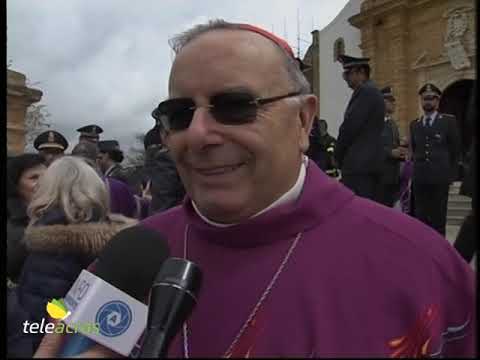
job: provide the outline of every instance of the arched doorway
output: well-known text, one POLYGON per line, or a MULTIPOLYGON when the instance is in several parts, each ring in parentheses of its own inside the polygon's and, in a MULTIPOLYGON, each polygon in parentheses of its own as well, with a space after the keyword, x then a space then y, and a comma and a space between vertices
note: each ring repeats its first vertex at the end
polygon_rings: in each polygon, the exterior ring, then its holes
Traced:
POLYGON ((466 119, 468 105, 473 88, 474 80, 463 79, 455 82, 447 87, 443 92, 439 106, 439 111, 443 113, 453 114, 456 117, 461 141, 461 152, 462 160, 464 159, 470 147, 473 131, 471 124, 466 119))

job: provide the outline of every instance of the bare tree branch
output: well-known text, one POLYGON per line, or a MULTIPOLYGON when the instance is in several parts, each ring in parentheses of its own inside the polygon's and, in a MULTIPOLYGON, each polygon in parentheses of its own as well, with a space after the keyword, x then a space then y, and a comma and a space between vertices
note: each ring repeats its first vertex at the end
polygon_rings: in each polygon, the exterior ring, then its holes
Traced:
POLYGON ((33 150, 33 143, 35 139, 39 134, 48 129, 51 125, 47 119, 52 115, 46 110, 46 105, 40 104, 31 104, 27 110, 25 117, 26 140, 25 151, 33 150))
POLYGON ((136 144, 132 147, 130 147, 125 157, 125 162, 127 166, 143 166, 145 161, 145 157, 144 142, 145 134, 141 133, 137 133, 135 136, 136 144))

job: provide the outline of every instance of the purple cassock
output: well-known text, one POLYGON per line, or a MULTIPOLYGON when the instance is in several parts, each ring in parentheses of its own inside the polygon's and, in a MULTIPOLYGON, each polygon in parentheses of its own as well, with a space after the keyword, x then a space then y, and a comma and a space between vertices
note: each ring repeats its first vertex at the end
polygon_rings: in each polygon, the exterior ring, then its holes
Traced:
POLYGON ((419 221, 394 210, 357 196, 337 181, 328 177, 310 160, 302 192, 296 201, 276 207, 243 223, 221 228, 208 224, 197 215, 188 196, 182 205, 144 220, 143 224, 164 234, 169 241, 172 256, 182 257, 187 243, 187 258, 199 265, 203 273, 203 282, 197 305, 187 323, 186 339, 182 330, 175 338, 169 351, 169 357, 185 357, 185 346, 190 357, 412 357, 473 356, 475 352, 475 286, 474 273, 447 240, 419 221), (270 290, 265 291, 277 272, 279 274, 270 290), (254 317, 244 326, 254 309, 260 302, 254 317), (291 248, 298 237, 297 247, 291 248))
POLYGON ((413 165, 413 160, 406 160, 403 164, 400 175, 400 194, 399 199, 402 212, 406 213, 411 215, 411 199, 412 187, 413 165))
POLYGON ((137 214, 137 207, 136 202, 134 196, 127 185, 120 181, 111 177, 103 177, 104 181, 109 189, 110 199, 110 211, 113 213, 118 213, 128 217, 134 218, 137 214))

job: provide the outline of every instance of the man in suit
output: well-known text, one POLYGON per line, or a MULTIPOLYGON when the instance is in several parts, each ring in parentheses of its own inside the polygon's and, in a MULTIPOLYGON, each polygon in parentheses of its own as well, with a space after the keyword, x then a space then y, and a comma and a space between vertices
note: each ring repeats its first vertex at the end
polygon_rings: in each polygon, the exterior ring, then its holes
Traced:
POLYGON ((341 180, 343 184, 351 189, 357 195, 371 199, 375 199, 380 178, 383 159, 382 133, 384 125, 385 107, 382 93, 370 79, 370 73, 369 58, 356 58, 340 54, 339 59, 343 66, 343 77, 350 88, 354 90, 344 115, 344 120, 340 127, 335 150, 335 158, 341 171, 341 180))
POLYGON ((395 110, 395 99, 391 87, 387 86, 381 90, 383 95, 386 109, 385 124, 382 134, 382 138, 384 150, 384 158, 380 183, 377 189, 378 190, 377 197, 378 201, 388 207, 392 208, 399 195, 400 162, 404 160, 406 155, 406 149, 400 146, 400 138, 398 128, 395 121, 392 116, 395 110))
POLYGON ((424 114, 410 124, 410 134, 414 165, 413 186, 415 202, 415 217, 445 235, 446 229, 446 218, 449 188, 450 183, 456 178, 460 149, 460 141, 455 117, 452 115, 439 113, 438 109, 441 92, 434 84, 427 83, 420 89, 419 93, 424 114))
MULTIPOLYGON (((127 184, 110 176, 103 176, 102 178, 106 185, 109 192, 110 204, 110 209, 112 213, 118 213, 128 217, 134 217, 141 219, 138 215, 138 208, 134 197, 127 184)), ((99 166, 97 165, 96 161, 99 157, 99 150, 96 143, 89 141, 80 141, 73 149, 71 153, 72 156, 76 156, 84 158, 96 171, 100 172, 99 166)))

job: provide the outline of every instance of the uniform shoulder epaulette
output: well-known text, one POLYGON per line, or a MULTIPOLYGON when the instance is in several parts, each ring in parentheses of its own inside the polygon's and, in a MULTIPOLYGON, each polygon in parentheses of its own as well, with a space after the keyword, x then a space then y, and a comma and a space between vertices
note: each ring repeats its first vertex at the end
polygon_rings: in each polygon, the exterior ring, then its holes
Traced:
POLYGON ((444 113, 440 113, 439 115, 445 118, 457 119, 456 118, 456 116, 452 114, 444 113))

